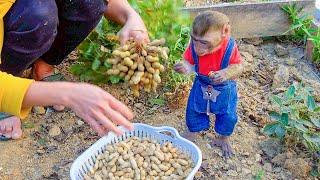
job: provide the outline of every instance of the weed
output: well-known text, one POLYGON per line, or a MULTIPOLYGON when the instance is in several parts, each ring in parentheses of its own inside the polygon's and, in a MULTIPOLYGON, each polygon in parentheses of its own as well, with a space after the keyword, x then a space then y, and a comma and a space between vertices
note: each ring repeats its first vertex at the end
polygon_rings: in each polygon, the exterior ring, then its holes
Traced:
POLYGON ((310 87, 306 87, 305 85, 301 84, 292 84, 285 93, 279 95, 275 95, 271 97, 271 101, 274 106, 275 110, 270 112, 269 111, 269 116, 274 121, 264 127, 264 133, 270 136, 276 137, 283 140, 286 136, 291 139, 295 139, 297 144, 300 143, 304 145, 310 152, 315 152, 320 151, 320 107, 316 104, 314 99, 312 95, 313 91, 310 87))
POLYGON ((320 30, 312 26, 313 22, 313 20, 312 16, 306 14, 302 15, 301 15, 303 8, 298 8, 296 4, 291 4, 293 5, 286 5, 282 7, 283 11, 287 14, 289 19, 291 23, 291 27, 290 28, 285 34, 289 33, 288 32, 292 33, 289 37, 294 41, 301 41, 306 42, 306 40, 308 40, 312 41, 314 46, 313 49, 313 60, 318 63, 320 62, 320 30))

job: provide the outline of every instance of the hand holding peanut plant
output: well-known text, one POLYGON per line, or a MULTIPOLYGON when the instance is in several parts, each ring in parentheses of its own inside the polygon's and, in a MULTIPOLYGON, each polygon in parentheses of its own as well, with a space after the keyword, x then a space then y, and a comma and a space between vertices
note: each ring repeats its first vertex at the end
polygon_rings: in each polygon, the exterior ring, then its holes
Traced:
POLYGON ((139 96, 139 91, 143 88, 146 92, 150 92, 151 90, 156 91, 157 87, 161 83, 160 72, 164 72, 165 68, 160 62, 160 59, 167 60, 168 58, 169 49, 166 47, 162 47, 165 43, 165 39, 158 39, 160 40, 155 40, 147 44, 139 44, 135 41, 130 41, 125 45, 118 48, 113 51, 113 58, 108 59, 105 61, 113 67, 107 71, 107 75, 112 75, 119 76, 129 83, 133 91, 134 96, 139 96))

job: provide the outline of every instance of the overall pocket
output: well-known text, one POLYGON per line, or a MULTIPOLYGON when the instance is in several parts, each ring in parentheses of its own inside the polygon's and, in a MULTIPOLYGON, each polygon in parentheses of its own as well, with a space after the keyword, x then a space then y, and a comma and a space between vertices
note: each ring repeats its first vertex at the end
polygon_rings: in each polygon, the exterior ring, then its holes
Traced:
POLYGON ((231 97, 231 91, 232 89, 230 84, 228 83, 221 85, 213 86, 209 84, 203 83, 200 81, 195 81, 192 90, 194 94, 194 108, 196 112, 203 113, 207 113, 208 107, 208 100, 209 102, 209 109, 210 113, 217 114, 223 114, 229 112, 229 104, 231 97), (207 96, 211 95, 216 96, 211 98, 207 96), (212 90, 211 88, 210 90, 210 86, 214 89, 212 90), (209 94, 205 92, 208 90, 209 94), (209 85, 209 90, 208 88, 209 85), (212 94, 209 93, 211 92, 212 94))

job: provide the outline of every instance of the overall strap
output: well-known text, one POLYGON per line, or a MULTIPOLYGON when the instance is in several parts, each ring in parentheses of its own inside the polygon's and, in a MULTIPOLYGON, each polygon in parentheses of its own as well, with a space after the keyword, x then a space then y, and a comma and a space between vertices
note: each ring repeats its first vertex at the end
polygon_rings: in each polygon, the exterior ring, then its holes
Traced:
POLYGON ((224 55, 221 63, 221 69, 224 69, 228 67, 231 57, 235 44, 235 40, 232 38, 230 38, 228 42, 228 44, 224 55))
POLYGON ((190 45, 193 61, 194 59, 195 71, 198 75, 199 73, 199 59, 197 54, 196 54, 193 42, 192 43, 192 40, 190 45))

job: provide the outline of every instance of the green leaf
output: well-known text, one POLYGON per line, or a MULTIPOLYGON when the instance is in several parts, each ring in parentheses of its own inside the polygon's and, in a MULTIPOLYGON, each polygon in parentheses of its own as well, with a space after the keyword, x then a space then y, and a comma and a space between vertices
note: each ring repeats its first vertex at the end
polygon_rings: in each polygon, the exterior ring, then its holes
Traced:
POLYGON ((294 100, 298 101, 303 100, 303 96, 302 95, 298 95, 294 97, 294 100))
POLYGON ((48 140, 45 138, 41 138, 37 141, 40 145, 45 146, 47 144, 48 140))
POLYGON ((120 82, 121 78, 121 77, 113 75, 112 75, 108 77, 110 78, 109 79, 112 84, 116 84, 120 82))
POLYGON ((93 62, 92 65, 92 70, 97 71, 101 64, 101 62, 98 57, 96 57, 93 62))
POLYGON ((307 141, 317 144, 320 144, 320 136, 318 135, 312 135, 312 136, 308 134, 304 133, 303 136, 307 141))
POLYGON ((34 123, 30 122, 23 122, 23 127, 27 129, 30 129, 35 127, 34 123))
POLYGON ((90 41, 86 40, 84 40, 78 47, 78 48, 80 51, 81 52, 87 51, 90 47, 90 41))
POLYGON ((270 136, 274 134, 277 127, 280 126, 278 122, 274 122, 274 123, 267 124, 263 129, 263 131, 266 135, 270 136))
POLYGON ((282 105, 282 100, 279 96, 275 95, 274 94, 271 98, 272 102, 275 103, 280 106, 282 105))
POLYGON ((312 175, 310 176, 316 177, 320 177, 320 173, 317 169, 313 169, 310 174, 312 175))
POLYGON ((104 66, 108 69, 109 69, 113 66, 107 62, 107 59, 104 63, 104 66))
POLYGON ((288 124, 289 117, 288 113, 282 113, 280 121, 284 126, 287 126, 288 124))
POLYGON ((71 66, 70 70, 72 74, 76 75, 80 75, 84 69, 84 68, 82 64, 75 64, 71 66))
POLYGON ((275 130, 275 134, 278 135, 276 136, 282 139, 285 135, 286 131, 282 126, 277 126, 275 130))
POLYGON ((311 122, 307 120, 301 119, 297 121, 300 122, 304 125, 308 127, 313 127, 314 126, 312 122, 311 122))
POLYGON ((307 106, 309 110, 310 111, 314 111, 316 107, 316 104, 314 98, 312 96, 308 95, 307 98, 307 106))
POLYGON ((162 98, 152 98, 154 99, 150 99, 149 102, 153 105, 157 105, 161 106, 165 105, 165 100, 162 98))
POLYGON ((286 97, 289 99, 293 97, 294 97, 295 91, 295 86, 293 85, 292 84, 286 92, 286 97))
POLYGON ((308 132, 308 130, 305 126, 304 128, 304 125, 298 122, 294 124, 294 127, 299 130, 305 133, 306 132, 308 132))
POLYGON ((316 127, 320 128, 320 120, 318 119, 312 119, 311 117, 311 121, 316 127))
POLYGON ((272 111, 268 113, 271 119, 274 120, 279 121, 281 118, 281 116, 278 112, 272 111))

